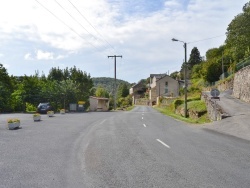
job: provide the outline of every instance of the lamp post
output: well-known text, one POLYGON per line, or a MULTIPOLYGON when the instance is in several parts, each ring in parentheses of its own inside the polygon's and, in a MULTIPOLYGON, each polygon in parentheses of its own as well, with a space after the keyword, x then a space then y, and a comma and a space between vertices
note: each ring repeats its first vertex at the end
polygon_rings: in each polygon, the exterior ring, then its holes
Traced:
POLYGON ((172 41, 177 42, 175 41, 182 42, 184 45, 185 56, 184 69, 184 97, 185 95, 184 100, 184 104, 185 118, 187 118, 187 77, 186 79, 187 75, 187 43, 183 41, 177 40, 179 39, 172 38, 172 41))

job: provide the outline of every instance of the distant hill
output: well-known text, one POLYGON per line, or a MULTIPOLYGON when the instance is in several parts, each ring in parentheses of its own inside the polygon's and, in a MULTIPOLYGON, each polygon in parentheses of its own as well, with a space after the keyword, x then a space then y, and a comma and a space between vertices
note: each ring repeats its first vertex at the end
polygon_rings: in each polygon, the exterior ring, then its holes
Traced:
MULTIPOLYGON (((96 89, 99 86, 101 86, 106 89, 109 93, 113 91, 114 85, 114 78, 104 77, 94 77, 92 78, 94 86, 96 89)), ((132 85, 128 82, 123 80, 117 79, 116 78, 116 82, 117 88, 118 88, 120 84, 124 83, 128 85, 128 88, 132 87, 130 86, 132 85)))

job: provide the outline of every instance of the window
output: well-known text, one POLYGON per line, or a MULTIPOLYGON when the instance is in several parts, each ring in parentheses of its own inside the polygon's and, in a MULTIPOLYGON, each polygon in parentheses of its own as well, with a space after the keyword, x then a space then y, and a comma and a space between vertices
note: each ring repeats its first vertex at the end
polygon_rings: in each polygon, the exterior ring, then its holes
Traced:
POLYGON ((168 93, 168 82, 165 82, 165 93, 168 93))

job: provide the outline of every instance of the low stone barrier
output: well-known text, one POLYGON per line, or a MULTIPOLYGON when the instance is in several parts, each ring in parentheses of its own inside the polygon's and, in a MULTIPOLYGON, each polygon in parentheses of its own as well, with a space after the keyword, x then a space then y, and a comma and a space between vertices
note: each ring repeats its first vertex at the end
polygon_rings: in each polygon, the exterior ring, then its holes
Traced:
POLYGON ((209 119, 212 121, 218 121, 222 119, 223 117, 223 113, 221 108, 216 102, 216 101, 211 100, 211 99, 207 94, 203 92, 201 96, 201 99, 205 101, 207 107, 207 111, 209 119))

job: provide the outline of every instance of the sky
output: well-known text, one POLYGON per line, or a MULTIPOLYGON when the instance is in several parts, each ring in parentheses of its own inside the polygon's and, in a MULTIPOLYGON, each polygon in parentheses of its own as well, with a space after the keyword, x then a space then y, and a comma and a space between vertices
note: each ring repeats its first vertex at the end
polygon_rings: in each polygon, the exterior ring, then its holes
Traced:
POLYGON ((206 51, 224 44, 228 25, 236 15, 242 12, 242 8, 248 0, 140 0, 25 0, 0 0, 0 62, 6 68, 9 75, 18 76, 41 74, 48 75, 50 70, 54 67, 62 69, 75 67, 94 77, 114 77, 114 58, 107 56, 123 56, 116 58, 116 78, 134 83, 147 78, 152 74, 172 73, 180 70, 185 57, 183 43, 187 42, 187 60, 193 47, 197 47, 201 56, 205 56, 206 51), (177 38, 179 42, 173 42, 171 38, 177 38))

